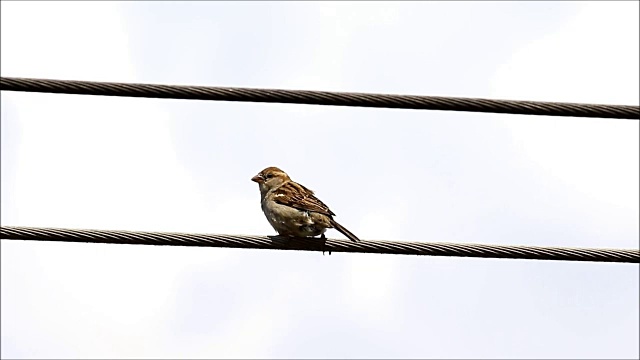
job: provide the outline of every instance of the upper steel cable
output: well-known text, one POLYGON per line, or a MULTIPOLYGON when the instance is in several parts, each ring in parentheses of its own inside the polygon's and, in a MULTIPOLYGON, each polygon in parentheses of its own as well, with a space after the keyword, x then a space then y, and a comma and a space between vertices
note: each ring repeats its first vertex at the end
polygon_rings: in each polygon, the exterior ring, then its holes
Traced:
POLYGON ((640 250, 629 249, 565 248, 557 247, 519 246, 414 242, 364 241, 356 243, 346 240, 328 239, 324 242, 317 238, 292 238, 260 236, 147 232, 42 228, 3 226, 0 230, 0 238, 12 240, 25 240, 102 243, 160 245, 217 247, 292 250, 375 253, 388 254, 421 255, 467 257, 525 259, 628 263, 640 263, 640 250))
POLYGON ((472 98, 358 93, 294 90, 217 87, 164 85, 60 80, 27 78, 1 77, 0 82, 0 90, 9 91, 35 92, 113 96, 229 101, 308 104, 344 106, 458 111, 575 117, 598 118, 640 119, 640 106, 521 101, 472 98))

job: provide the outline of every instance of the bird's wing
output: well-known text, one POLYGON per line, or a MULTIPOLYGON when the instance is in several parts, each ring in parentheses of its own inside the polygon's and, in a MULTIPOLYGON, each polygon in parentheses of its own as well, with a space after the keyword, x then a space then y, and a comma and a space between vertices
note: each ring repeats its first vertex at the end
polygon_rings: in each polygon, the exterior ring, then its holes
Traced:
POLYGON ((329 216, 334 216, 335 214, 321 201, 315 197, 314 192, 299 184, 292 181, 289 181, 274 191, 273 195, 273 199, 275 202, 301 210, 315 212, 329 216))

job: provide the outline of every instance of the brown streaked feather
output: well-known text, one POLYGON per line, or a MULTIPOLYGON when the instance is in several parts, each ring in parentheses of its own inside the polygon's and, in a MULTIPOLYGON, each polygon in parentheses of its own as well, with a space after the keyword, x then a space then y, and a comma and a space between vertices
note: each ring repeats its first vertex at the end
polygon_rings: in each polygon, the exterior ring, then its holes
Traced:
POLYGON ((301 185, 292 181, 289 181, 274 191, 273 198, 277 203, 295 208, 300 210, 316 212, 329 216, 334 216, 335 214, 321 201, 315 197, 313 191, 312 191, 301 185))
POLYGON ((271 173, 275 173, 286 176, 288 178, 287 174, 282 170, 277 167, 272 166, 266 168, 261 171, 262 172, 260 173, 265 175, 271 173))

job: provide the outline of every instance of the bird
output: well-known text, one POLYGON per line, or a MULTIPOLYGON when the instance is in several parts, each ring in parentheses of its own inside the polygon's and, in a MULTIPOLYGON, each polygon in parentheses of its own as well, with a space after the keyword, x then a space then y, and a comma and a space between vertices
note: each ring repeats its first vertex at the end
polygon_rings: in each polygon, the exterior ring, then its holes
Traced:
POLYGON ((333 219, 335 215, 326 205, 315 196, 313 191, 292 180, 287 173, 277 167, 272 166, 264 169, 254 176, 251 180, 258 183, 261 196, 261 208, 268 221, 277 233, 282 236, 305 237, 314 237, 320 235, 321 239, 325 239, 325 233, 327 228, 334 228, 353 242, 361 241, 352 233, 333 219))

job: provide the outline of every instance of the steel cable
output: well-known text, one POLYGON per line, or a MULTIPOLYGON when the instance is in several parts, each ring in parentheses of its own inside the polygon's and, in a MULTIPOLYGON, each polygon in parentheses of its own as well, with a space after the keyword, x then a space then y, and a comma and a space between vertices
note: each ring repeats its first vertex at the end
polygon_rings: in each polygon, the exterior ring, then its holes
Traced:
POLYGON ((524 101, 471 98, 403 95, 293 90, 219 87, 124 83, 60 80, 28 78, 2 77, 0 81, 0 90, 7 91, 34 92, 68 94, 113 96, 180 99, 301 104, 384 108, 393 108, 515 114, 553 116, 601 118, 640 119, 640 106, 524 101))
POLYGON ((356 243, 347 240, 308 238, 288 238, 277 236, 226 235, 212 234, 198 234, 155 232, 46 228, 3 226, 0 230, 0 239, 15 240, 71 242, 125 244, 218 247, 254 249, 322 251, 414 255, 495 258, 576 261, 630 263, 640 263, 640 250, 632 249, 575 248, 528 246, 483 245, 479 244, 378 241, 363 241, 356 243))

